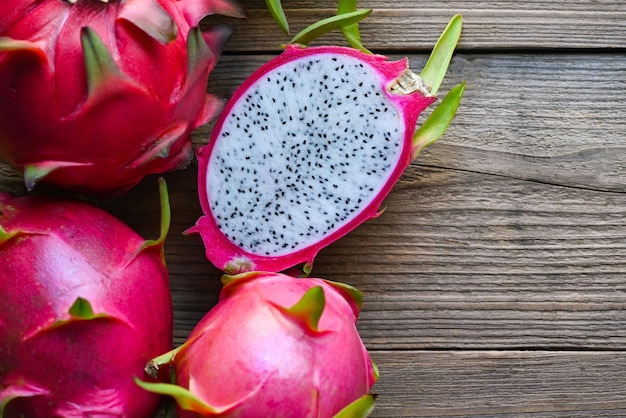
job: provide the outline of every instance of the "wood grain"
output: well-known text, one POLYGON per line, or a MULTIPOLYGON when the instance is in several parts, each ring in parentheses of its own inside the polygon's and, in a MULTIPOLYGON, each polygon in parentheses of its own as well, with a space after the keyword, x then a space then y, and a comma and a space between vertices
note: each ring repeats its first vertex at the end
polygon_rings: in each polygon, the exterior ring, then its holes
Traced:
MULTIPOLYGON (((407 0, 388 2, 360 0, 358 4, 359 8, 370 8, 374 11, 361 25, 364 43, 369 49, 385 51, 403 50, 418 51, 430 50, 451 16, 460 12, 464 17, 464 33, 459 48, 463 50, 470 49, 539 49, 626 48, 626 4, 620 1, 577 0, 566 4, 550 1, 480 1, 476 0, 456 1, 443 1, 407 0)), ((316 2, 298 1, 283 1, 291 29, 291 37, 282 33, 267 11, 263 0, 250 0, 241 2, 248 10, 248 18, 244 21, 231 20, 238 30, 228 45, 228 51, 245 52, 274 51, 304 27, 321 19, 334 15, 337 2, 329 0, 316 2)), ((320 39, 318 43, 345 43, 340 34, 330 34, 320 39)), ((208 19, 206 24, 220 19, 208 19)))
POLYGON ((377 406, 371 417, 505 417, 622 417, 626 415, 626 394, 621 383, 626 377, 626 355, 622 352, 565 352, 525 351, 400 351, 374 352, 374 359, 383 372, 379 381, 373 388, 378 391, 377 406))
POLYGON ((320 254, 314 268, 315 273, 336 280, 352 283, 365 293, 365 302, 360 324, 363 336, 369 347, 379 349, 398 348, 567 349, 620 349, 626 342, 626 283, 626 221, 624 214, 626 195, 527 182, 508 178, 460 171, 411 167, 386 201, 386 212, 320 254))

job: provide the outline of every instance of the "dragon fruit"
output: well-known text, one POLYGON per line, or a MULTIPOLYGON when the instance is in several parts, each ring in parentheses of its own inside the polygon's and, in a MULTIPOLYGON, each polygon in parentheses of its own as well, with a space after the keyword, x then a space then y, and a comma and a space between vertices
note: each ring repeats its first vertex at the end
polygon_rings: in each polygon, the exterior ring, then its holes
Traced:
POLYGON ((347 233, 366 220, 378 215, 383 201, 405 169, 421 149, 443 134, 455 112, 464 89, 464 84, 455 87, 416 133, 418 115, 436 100, 435 94, 440 85, 460 34, 461 18, 456 15, 442 36, 421 75, 409 71, 407 59, 391 62, 382 56, 368 54, 351 48, 332 46, 304 47, 292 44, 280 55, 259 68, 237 89, 217 121, 208 144, 198 150, 200 201, 204 214, 188 232, 199 232, 205 244, 207 258, 219 268, 231 274, 255 270, 282 271, 302 263, 308 269, 319 250, 347 233))
POLYGON ((168 276, 163 259, 163 246, 169 223, 169 210, 166 193, 162 184, 162 231, 159 239, 146 241, 115 217, 84 202, 44 196, 13 197, 7 194, 0 194, 0 285, 3 291, 0 306, 0 417, 152 417, 161 398, 136 387, 133 377, 142 375, 145 362, 172 348, 173 318, 168 276))
POLYGON ((178 404, 179 418, 198 417, 353 417, 366 416, 373 406, 373 397, 367 394, 377 378, 377 372, 357 332, 356 323, 362 299, 361 294, 350 286, 312 278, 296 278, 278 273, 253 272, 225 277, 225 284, 218 303, 196 326, 184 344, 148 363, 147 370, 153 374, 172 365, 176 384, 137 381, 146 390, 173 396, 178 404))
POLYGON ((126 191, 147 175, 185 167, 193 156, 190 134, 194 129, 212 119, 223 106, 222 101, 206 93, 209 72, 215 65, 224 43, 233 30, 228 25, 216 25, 201 33, 198 23, 204 16, 217 13, 241 17, 244 13, 242 7, 230 0, 1 0, 0 5, 0 157, 24 172, 25 185, 31 190, 38 182, 82 193, 115 195, 126 191))

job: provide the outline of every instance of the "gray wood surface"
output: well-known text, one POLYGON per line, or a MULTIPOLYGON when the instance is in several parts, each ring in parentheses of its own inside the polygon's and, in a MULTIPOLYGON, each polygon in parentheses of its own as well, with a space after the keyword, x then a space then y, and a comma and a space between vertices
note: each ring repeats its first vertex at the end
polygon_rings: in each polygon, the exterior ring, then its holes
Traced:
POLYGON ((623 386, 618 383, 626 378, 626 358, 623 352, 592 352, 512 351, 429 351, 375 352, 374 357, 380 368, 389 370, 388 379, 379 381, 380 391, 393 393, 394 402, 379 400, 375 415, 389 417, 411 417, 420 416, 445 417, 626 417, 626 403, 624 399, 623 386))
MULTIPOLYGON (((460 12, 465 16, 464 35, 460 45, 460 49, 536 49, 561 48, 565 49, 594 48, 624 48, 626 44, 626 3, 620 0, 577 0, 565 2, 546 0, 522 1, 509 0, 493 1, 468 0, 460 1, 449 0, 437 1, 415 0, 385 1, 375 0, 362 0, 358 2, 359 9, 373 8, 372 15, 360 25, 368 47, 381 50, 429 50, 440 34, 441 26, 446 24, 450 16, 460 12)), ((239 30, 229 45, 229 51, 245 51, 275 50, 278 44, 291 39, 282 34, 271 18, 262 0, 243 1, 249 12, 249 19, 244 22, 233 21, 239 30)), ((332 0, 316 1, 283 1, 293 35, 312 22, 334 14, 337 2, 332 0)), ((330 35, 318 41, 322 43, 340 43, 344 40, 338 35, 330 35)))
MULTIPOLYGON (((626 4, 622 1, 411 1, 362 1, 358 5, 376 10, 361 26, 366 46, 398 57, 408 55, 414 68, 422 67, 428 50, 453 13, 463 12, 466 23, 460 46, 442 91, 465 79, 469 84, 457 118, 448 133, 409 167, 386 201, 386 212, 324 250, 316 260, 312 275, 349 283, 364 291, 365 298, 359 326, 364 340, 380 368, 381 378, 373 390, 379 395, 373 417, 474 416, 531 416, 535 417, 626 416, 626 4)), ((200 237, 181 235, 201 214, 196 192, 196 164, 185 170, 166 174, 171 195, 173 222, 166 249, 175 309, 175 344, 182 343, 194 325, 215 302, 220 289, 219 272, 206 261, 200 237)), ((210 78, 209 91, 227 98, 238 84, 289 39, 275 28, 262 1, 243 1, 249 9, 249 19, 235 23, 238 31, 210 78)), ((158 235, 158 199, 155 177, 148 178, 125 196, 101 204, 148 238, 158 235)), ((333 13, 334 1, 283 1, 294 33, 306 24, 333 13)), ((4 165, 0 169, 1 189, 21 192, 20 178, 4 165)), ((194 133, 196 146, 207 142, 210 125, 194 133)), ((323 38, 323 43, 344 43, 337 34, 323 38)))

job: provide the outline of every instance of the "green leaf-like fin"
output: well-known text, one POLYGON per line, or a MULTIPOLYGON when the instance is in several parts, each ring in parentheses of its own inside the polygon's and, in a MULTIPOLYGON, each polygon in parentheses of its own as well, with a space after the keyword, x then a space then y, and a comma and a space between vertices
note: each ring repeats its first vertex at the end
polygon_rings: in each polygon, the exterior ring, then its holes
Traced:
POLYGON ((188 129, 188 125, 186 121, 178 121, 169 126, 166 127, 160 132, 154 136, 155 140, 152 146, 144 151, 139 157, 125 166, 125 169, 132 170, 147 164, 156 159, 165 159, 169 157, 172 145, 176 143, 188 129))
POLYGON ((92 97, 97 94, 99 90, 106 87, 112 80, 123 78, 123 75, 120 70, 115 61, 98 35, 94 30, 88 27, 81 28, 81 42, 83 50, 86 73, 87 73, 88 95, 92 97))
POLYGON ((35 338, 39 335, 54 331, 60 328, 71 325, 91 321, 112 321, 118 324, 128 327, 132 329, 133 325, 128 320, 122 312, 95 313, 90 302, 86 299, 78 296, 73 303, 68 309, 67 316, 63 319, 58 319, 55 321, 37 328, 23 335, 22 340, 25 341, 35 338))
POLYGON ((126 20, 160 43, 166 44, 172 41, 177 37, 178 29, 172 18, 166 10, 155 0, 134 0, 121 3, 121 8, 117 18, 126 20))
POLYGON ((7 232, 0 224, 0 246, 14 238, 16 236, 20 234, 20 231, 7 232))
POLYGON ((324 310, 326 301, 324 292, 322 286, 314 286, 307 291, 297 303, 290 308, 283 308, 284 312, 291 317, 297 319, 303 323, 309 331, 315 332, 319 332, 318 327, 319 321, 324 310))
POLYGON ((170 396, 175 399, 180 408, 187 410, 196 412, 204 416, 210 417, 219 416, 234 409, 253 398, 264 388, 269 376, 262 380, 256 387, 249 391, 246 395, 230 404, 217 407, 208 404, 199 398, 187 389, 172 383, 167 383, 147 382, 135 377, 134 379, 136 384, 147 391, 161 395, 170 396))
POLYGON ((221 282, 224 287, 227 287, 234 284, 243 282, 243 281, 252 279, 259 276, 263 274, 263 272, 255 271, 246 271, 246 272, 235 274, 225 274, 221 276, 221 282))
POLYGON ((58 320, 49 326, 47 327, 41 328, 31 335, 27 335, 29 339, 41 332, 49 331, 66 325, 83 321, 89 321, 103 319, 117 321, 128 326, 128 322, 114 316, 104 313, 96 314, 93 309, 91 303, 86 299, 78 296, 74 302, 68 310, 69 318, 58 320))
POLYGON ((37 183, 59 167, 53 165, 47 164, 28 164, 24 166, 23 173, 24 180, 26 189, 29 191, 32 191, 37 183))
POLYGON ((16 384, 0 387, 0 417, 3 417, 6 407, 11 401, 16 399, 32 397, 50 394, 50 391, 41 387, 36 386, 27 382, 22 382, 16 386, 16 384))
POLYGON ((420 74, 420 76, 429 89, 432 95, 436 94, 445 76, 451 59, 461 34, 462 26, 462 16, 457 13, 450 21, 437 42, 426 64, 420 74))
POLYGON ((372 11, 372 9, 361 9, 356 11, 342 14, 323 19, 315 23, 310 25, 297 34, 289 43, 294 44, 308 45, 311 42, 318 37, 337 29, 357 23, 369 15, 372 11))
POLYGON ((302 273, 300 277, 304 278, 309 277, 312 271, 313 265, 313 261, 308 261, 304 263, 302 267, 302 273))
POLYGON ((350 298, 355 304, 358 308, 360 310, 362 306, 363 302, 363 295, 361 291, 352 286, 345 283, 332 281, 328 280, 324 280, 329 284, 343 293, 347 294, 350 298))
POLYGON ((370 415, 374 408, 375 402, 375 397, 372 395, 364 395, 344 408, 332 418, 364 418, 370 415))
POLYGON ((26 51, 34 54, 44 61, 48 59, 44 50, 34 42, 23 40, 14 39, 10 37, 4 36, 0 36, 0 52, 26 51))
POLYGON ((280 0, 265 0, 266 5, 272 17, 278 25, 285 34, 289 34, 289 27, 285 13, 280 0))
POLYGON ((213 54, 206 42, 202 34, 201 28, 197 26, 190 29, 187 41, 187 53, 188 57, 187 66, 187 73, 185 83, 185 91, 195 84, 198 79, 203 75, 213 56, 213 54))
POLYGON ((179 406, 183 409, 196 412, 208 416, 212 416, 224 412, 223 410, 219 410, 209 405, 193 394, 189 390, 175 384, 167 383, 162 383, 146 382, 134 376, 134 380, 137 385, 146 391, 165 396, 170 396, 175 399, 179 406))
POLYGON ((380 377, 380 373, 379 369, 377 365, 374 361, 370 359, 372 366, 374 374, 374 380, 377 381, 378 381, 380 377))
MULTIPOLYGON (((358 23, 354 23, 342 26, 341 30, 345 38, 353 48, 358 49, 365 53, 372 53, 368 49, 363 46, 362 42, 358 23)), ((339 0, 338 2, 337 15, 345 14, 357 11, 357 0, 339 0)))
POLYGON ((87 163, 63 161, 45 161, 41 162, 26 164, 23 169, 23 174, 25 186, 28 191, 32 191, 38 182, 43 179, 54 171, 69 167, 78 167, 82 166, 87 167, 92 165, 92 163, 87 163))
POLYGON ((0 51, 6 52, 13 51, 22 51, 26 50, 31 51, 35 51, 39 49, 35 43, 30 41, 20 40, 14 39, 10 37, 4 36, 0 36, 0 51))
POLYGON ((445 132, 449 126, 455 115, 467 84, 464 82, 451 89, 438 106, 433 111, 427 119, 416 132, 413 138, 413 159, 417 157, 422 149, 430 145, 439 139, 445 132))
POLYGON ((86 298, 78 297, 69 309, 70 316, 76 319, 80 319, 87 320, 92 319, 96 316, 90 303, 86 298))
POLYGON ((161 215, 160 236, 155 240, 146 240, 139 250, 140 252, 148 248, 158 248, 162 260, 165 265, 164 244, 169 231, 171 220, 171 210, 169 196, 166 181, 162 177, 158 179, 160 202, 161 215))
POLYGON ((147 93, 145 87, 140 84, 128 76, 120 69, 104 43, 95 30, 89 27, 82 27, 80 35, 86 75, 87 86, 86 99, 81 103, 82 111, 96 111, 98 104, 115 96, 122 97, 145 97, 147 93))
POLYGON ((185 0, 183 1, 177 1, 177 7, 182 13, 191 27, 198 26, 202 19, 208 16, 217 14, 237 18, 246 18, 246 10, 238 1, 228 0, 185 0))

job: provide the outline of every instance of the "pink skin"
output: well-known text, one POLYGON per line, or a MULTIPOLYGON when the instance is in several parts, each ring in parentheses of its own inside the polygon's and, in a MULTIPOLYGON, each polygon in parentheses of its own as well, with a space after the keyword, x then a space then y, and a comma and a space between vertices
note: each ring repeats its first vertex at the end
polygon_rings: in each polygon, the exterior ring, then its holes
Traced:
POLYGON ((221 294, 220 301, 197 325, 182 348, 176 354, 173 361, 178 385, 187 388, 199 399, 214 408, 213 412, 199 410, 194 411, 179 409, 179 417, 186 418, 203 416, 242 417, 331 417, 349 404, 367 393, 377 378, 371 361, 356 329, 359 306, 347 293, 320 279, 297 279, 277 273, 251 273, 226 285, 221 294), (314 286, 322 286, 326 303, 316 331, 304 325, 301 317, 286 314, 282 308, 292 307, 314 286))
POLYGON ((409 95, 393 94, 386 89, 407 69, 407 59, 394 62, 387 61, 386 57, 361 53, 355 49, 332 46, 302 48, 296 45, 289 45, 284 53, 262 66, 238 88, 218 119, 208 144, 198 150, 197 155, 199 162, 199 196, 204 214, 189 231, 199 233, 205 243, 207 258, 222 270, 232 274, 245 271, 261 270, 272 271, 282 271, 302 263, 311 263, 320 250, 349 232, 365 221, 378 215, 382 202, 411 161, 413 152, 412 143, 418 116, 429 105, 435 101, 435 97, 427 97, 418 91, 409 95), (350 221, 331 234, 303 249, 282 256, 268 256, 251 253, 239 247, 227 238, 219 229, 210 208, 206 183, 208 163, 212 150, 226 117, 236 103, 256 81, 260 79, 268 72, 290 61, 327 52, 341 53, 355 57, 374 68, 379 76, 381 89, 396 107, 401 110, 406 127, 403 147, 400 159, 385 185, 358 217, 350 221))
POLYGON ((194 61, 188 65, 187 41, 191 30, 208 14, 219 13, 241 16, 244 10, 234 2, 140 0, 103 2, 95 0, 81 0, 73 4, 63 0, 2 0, 0 7, 0 87, 0 157, 24 171, 35 166, 37 173, 49 173, 26 181, 30 188, 34 181, 80 192, 113 195, 126 191, 148 174, 159 173, 186 166, 192 157, 190 132, 214 117, 221 108, 223 102, 206 93, 207 80, 231 31, 227 26, 217 26, 202 34, 207 45, 194 52, 194 61), (89 85, 80 33, 87 27, 92 29, 105 46, 117 69, 113 74, 107 74, 94 85, 89 85), (151 31, 156 26, 162 33, 151 31))
POLYGON ((161 256, 162 243, 148 243, 128 227, 104 211, 80 202, 34 196, 17 198, 0 193, 0 225, 4 231, 0 235, 0 285, 3 301, 0 305, 0 410, 5 407, 3 418, 26 416, 34 418, 64 416, 151 417, 160 398, 137 387, 133 380, 133 376, 144 376, 143 366, 150 358, 171 348, 173 327, 171 299, 167 272, 161 256), (80 296, 90 303, 96 318, 78 319, 70 315, 69 309, 80 296))

